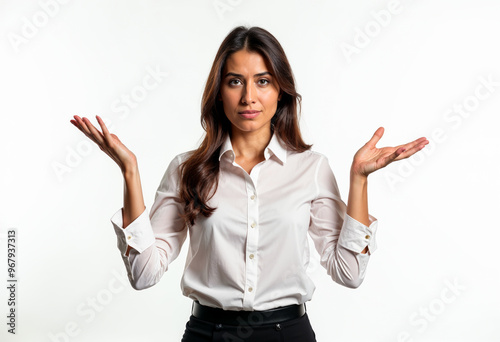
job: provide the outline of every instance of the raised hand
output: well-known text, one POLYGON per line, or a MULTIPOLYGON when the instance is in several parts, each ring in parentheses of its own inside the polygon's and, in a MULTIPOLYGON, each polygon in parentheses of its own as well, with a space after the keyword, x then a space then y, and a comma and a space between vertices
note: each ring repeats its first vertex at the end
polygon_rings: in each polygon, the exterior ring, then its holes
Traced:
POLYGON ((375 132, 371 139, 361 148, 356 153, 353 159, 351 170, 351 175, 366 177, 371 173, 386 166, 392 162, 407 158, 419 151, 430 142, 424 137, 422 137, 406 144, 393 147, 388 147, 378 148, 375 146, 383 135, 384 131, 384 127, 379 127, 375 132))
POLYGON ((102 119, 96 115, 97 120, 102 129, 102 133, 94 127, 90 121, 85 117, 81 118, 74 114, 74 119, 69 121, 74 125, 96 144, 98 145, 100 149, 113 159, 118 165, 122 171, 122 173, 137 166, 137 161, 136 157, 119 139, 115 134, 110 134, 102 119))

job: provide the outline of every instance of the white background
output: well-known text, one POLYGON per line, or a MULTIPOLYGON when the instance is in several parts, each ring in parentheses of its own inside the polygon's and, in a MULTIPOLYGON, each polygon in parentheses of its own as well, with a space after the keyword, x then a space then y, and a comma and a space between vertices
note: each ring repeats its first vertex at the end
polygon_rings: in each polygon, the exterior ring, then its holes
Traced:
POLYGON ((69 122, 75 114, 88 117, 97 127, 96 114, 104 118, 112 131, 138 156, 145 202, 149 209, 166 166, 176 154, 195 148, 201 140, 200 99, 215 54, 224 37, 237 25, 260 26, 270 31, 281 43, 290 61, 303 102, 301 125, 305 140, 328 157, 345 202, 348 194, 348 173, 353 154, 383 125, 385 133, 377 146, 395 146, 425 136, 432 142, 412 158, 394 163, 369 176, 369 212, 379 219, 378 250, 371 256, 365 282, 355 291, 332 282, 314 253, 310 273, 317 287, 307 309, 318 341, 500 341, 500 303, 498 265, 500 142, 498 113, 500 108, 500 3, 494 0, 390 1, 256 1, 244 0, 152 1, 32 1, 0 0, 0 118, 1 269, 0 332, 1 341, 180 341, 190 313, 191 300, 181 295, 180 284, 188 241, 159 284, 138 292, 129 285, 110 218, 123 204, 123 180, 118 166, 69 122), (16 335, 7 333, 7 230, 17 229, 16 335), (141 91, 143 81, 151 68, 162 71, 154 89, 141 91), (134 108, 121 102, 124 95, 135 97, 134 108), (489 91, 480 81, 491 79, 489 91))

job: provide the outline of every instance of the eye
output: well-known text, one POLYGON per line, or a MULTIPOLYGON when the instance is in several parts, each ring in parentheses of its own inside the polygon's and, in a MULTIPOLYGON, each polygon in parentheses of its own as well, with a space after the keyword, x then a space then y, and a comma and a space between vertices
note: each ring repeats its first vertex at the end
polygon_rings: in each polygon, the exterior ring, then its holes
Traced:
POLYGON ((259 83, 262 85, 266 85, 270 83, 271 82, 267 79, 260 79, 259 82, 263 81, 266 83, 259 83))
POLYGON ((239 82, 241 81, 238 79, 232 79, 227 83, 230 85, 236 85, 236 84, 232 82, 236 82, 234 81, 239 82))

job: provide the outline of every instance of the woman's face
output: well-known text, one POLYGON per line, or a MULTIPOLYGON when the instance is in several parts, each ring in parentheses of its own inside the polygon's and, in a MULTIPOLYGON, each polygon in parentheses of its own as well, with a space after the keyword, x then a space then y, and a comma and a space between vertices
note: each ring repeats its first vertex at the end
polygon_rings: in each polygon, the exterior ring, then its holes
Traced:
POLYGON ((220 98, 222 101, 225 114, 231 123, 233 133, 254 132, 265 134, 270 134, 270 123, 272 118, 276 112, 279 98, 280 89, 266 65, 265 61, 260 54, 244 50, 240 50, 232 54, 227 58, 225 66, 222 73, 222 81, 220 91, 220 98), (254 111, 250 113, 244 111, 254 111))

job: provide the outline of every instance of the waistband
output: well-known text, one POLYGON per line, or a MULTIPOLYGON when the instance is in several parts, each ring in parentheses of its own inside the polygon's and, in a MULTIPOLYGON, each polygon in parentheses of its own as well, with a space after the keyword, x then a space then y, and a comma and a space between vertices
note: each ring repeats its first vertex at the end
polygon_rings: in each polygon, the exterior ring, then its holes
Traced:
POLYGON ((291 305, 260 311, 246 311, 242 310, 238 311, 228 310, 206 306, 201 304, 195 300, 192 307, 192 315, 197 318, 214 323, 230 325, 253 325, 272 324, 302 317, 306 312, 305 303, 291 305))

